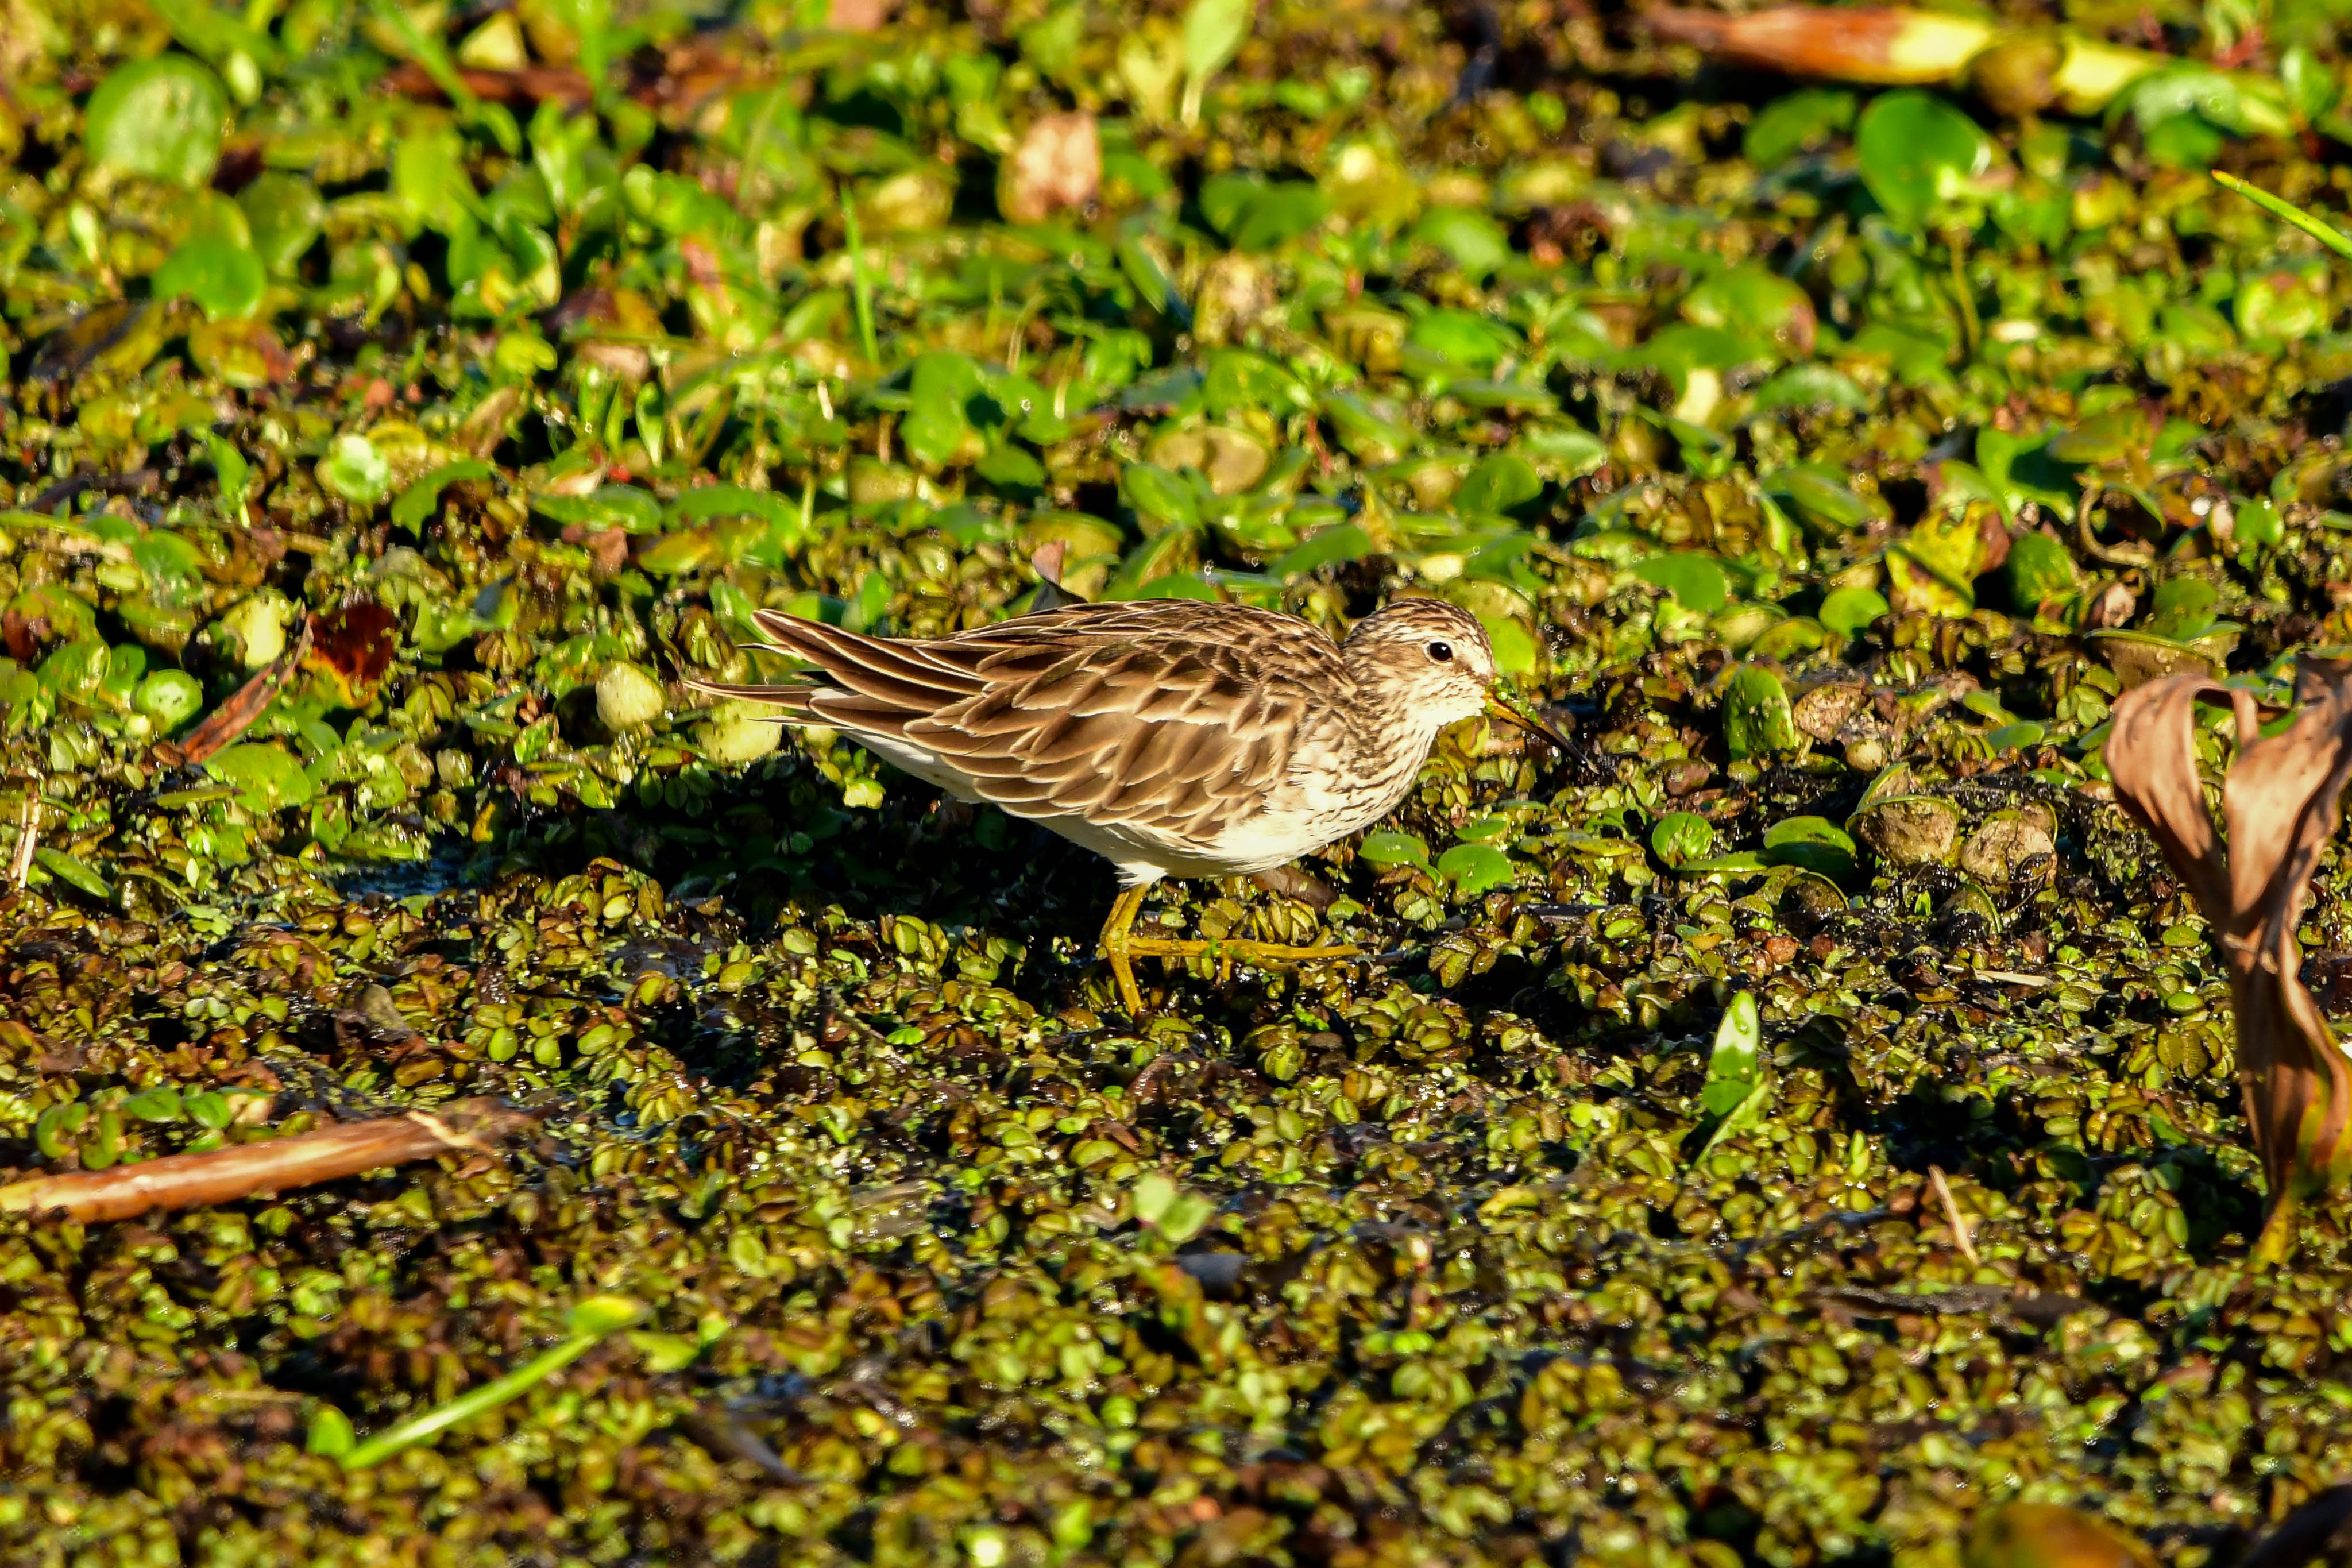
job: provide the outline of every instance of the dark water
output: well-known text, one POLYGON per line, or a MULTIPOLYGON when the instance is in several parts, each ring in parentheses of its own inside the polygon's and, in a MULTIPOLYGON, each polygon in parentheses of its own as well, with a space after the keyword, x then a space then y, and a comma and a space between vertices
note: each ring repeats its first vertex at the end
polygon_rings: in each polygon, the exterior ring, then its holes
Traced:
POLYGON ((395 900, 439 894, 462 886, 473 848, 467 840, 451 836, 437 839, 428 858, 407 862, 345 862, 332 879, 335 888, 345 897, 355 900, 373 894, 395 900))

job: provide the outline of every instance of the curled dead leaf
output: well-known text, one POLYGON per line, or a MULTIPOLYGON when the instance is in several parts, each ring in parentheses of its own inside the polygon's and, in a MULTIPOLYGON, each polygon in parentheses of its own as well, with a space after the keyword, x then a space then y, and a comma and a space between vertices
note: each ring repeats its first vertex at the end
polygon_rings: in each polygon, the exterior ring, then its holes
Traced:
POLYGON ((2293 1249, 2294 1212, 2301 1201, 2341 1185, 2352 1170, 2352 1064, 2302 982, 2296 927, 2320 854, 2339 823, 2339 797, 2352 773, 2352 662, 2305 658, 2298 668, 2294 721, 2276 735, 2263 736, 2257 699, 2200 675, 2175 675, 2135 688, 2117 700, 2105 754, 2119 804, 2151 833, 2210 924, 2230 976, 2241 1081, 2253 1142, 2268 1179, 2273 1207, 2254 1255, 2275 1261, 2293 1249), (2228 701, 2235 710, 2239 749, 2222 787, 2227 850, 2208 811, 2195 756, 2197 703, 2228 701))

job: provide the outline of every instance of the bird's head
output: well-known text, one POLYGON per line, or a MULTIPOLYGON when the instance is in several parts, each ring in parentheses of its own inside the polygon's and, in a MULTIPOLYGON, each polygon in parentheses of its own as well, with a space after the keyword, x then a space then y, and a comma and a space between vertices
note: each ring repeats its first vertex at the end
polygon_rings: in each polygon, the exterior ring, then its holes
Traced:
POLYGON ((1417 597, 1398 600, 1356 624, 1343 644, 1343 653, 1356 676, 1383 690, 1432 735, 1450 724, 1483 712, 1548 740, 1566 751, 1570 743, 1556 731, 1507 700, 1499 683, 1492 646, 1483 626, 1470 612, 1444 601, 1417 597))

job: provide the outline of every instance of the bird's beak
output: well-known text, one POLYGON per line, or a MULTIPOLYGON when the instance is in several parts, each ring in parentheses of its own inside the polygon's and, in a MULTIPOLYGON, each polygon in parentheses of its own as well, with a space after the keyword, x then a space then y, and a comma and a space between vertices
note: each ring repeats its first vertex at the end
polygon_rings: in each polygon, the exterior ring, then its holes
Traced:
POLYGON ((1490 689, 1486 709, 1489 717, 1542 739, 1564 753, 1572 753, 1576 749, 1575 744, 1555 728, 1523 706, 1518 700, 1497 688, 1490 689))

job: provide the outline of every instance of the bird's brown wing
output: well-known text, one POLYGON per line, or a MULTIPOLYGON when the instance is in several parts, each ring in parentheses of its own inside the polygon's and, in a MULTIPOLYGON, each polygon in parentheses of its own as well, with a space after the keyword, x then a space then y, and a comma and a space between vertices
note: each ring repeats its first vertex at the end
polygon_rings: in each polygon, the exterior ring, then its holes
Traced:
POLYGON ((919 748, 970 780, 973 795, 1024 816, 1078 816, 1098 823, 1128 823, 1181 837, 1208 836, 1236 805, 1263 800, 1286 774, 1301 721, 1318 692, 1327 700, 1345 676, 1336 644, 1295 618, 1219 605, 1165 601, 1068 607, 938 639, 890 642, 763 611, 758 622, 779 648, 816 667, 812 685, 724 689, 729 694, 780 704, 790 720, 823 723, 919 748))

